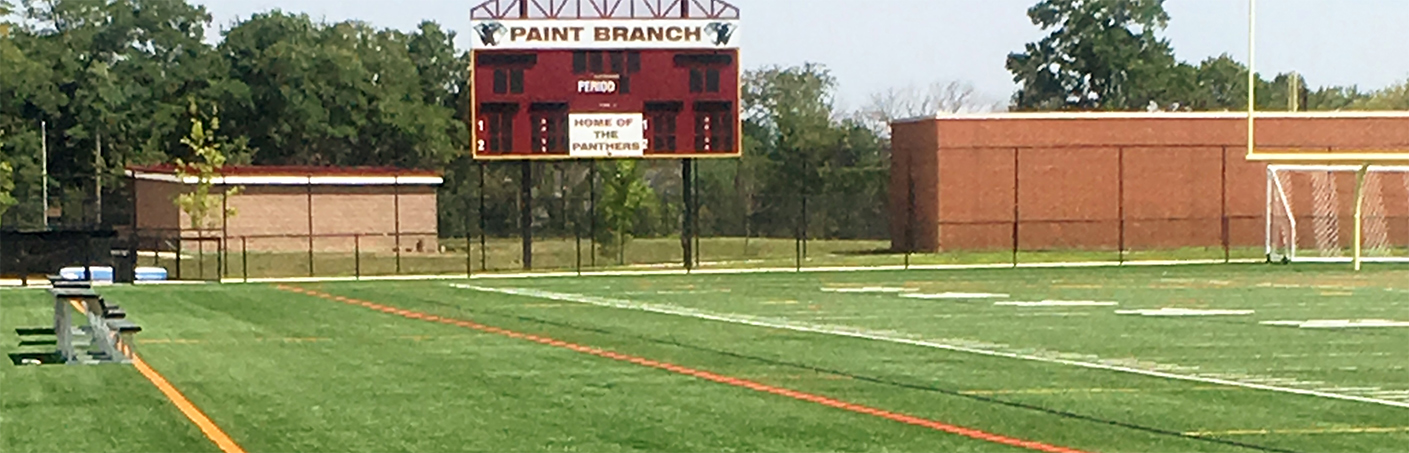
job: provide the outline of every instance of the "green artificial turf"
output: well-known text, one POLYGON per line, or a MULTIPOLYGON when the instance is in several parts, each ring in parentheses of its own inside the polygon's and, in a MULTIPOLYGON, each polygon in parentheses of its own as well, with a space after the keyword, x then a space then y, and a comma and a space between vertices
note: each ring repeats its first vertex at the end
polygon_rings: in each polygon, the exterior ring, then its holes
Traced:
MULTIPOLYGON (((732 323, 742 319, 807 325, 1052 359, 1105 363, 1409 402, 1409 375, 1409 328, 1305 329, 1261 325, 1260 321, 1376 318, 1409 321, 1409 271, 1374 265, 1358 275, 1334 266, 1257 266, 919 271, 472 280, 469 285, 538 296, 458 288, 451 282, 297 284, 292 286, 547 337, 1009 436, 1092 451, 1398 451, 1409 444, 1409 409, 896 343, 732 323), (1162 318, 1115 315, 1114 310, 1162 307, 1256 310, 1247 316, 1162 318), (846 293, 825 288, 902 287, 921 292, 1006 293, 1001 299, 911 299, 892 293, 846 293), (1119 306, 1021 307, 993 305, 999 301, 1081 300, 1119 302, 1119 306), (599 306, 578 301, 646 304, 675 314, 599 306)), ((262 285, 111 287, 100 290, 145 327, 137 342, 140 354, 248 451, 1015 451, 1010 447, 720 383, 452 325, 416 320, 262 285)), ((12 366, 0 363, 0 451, 189 451, 215 449, 136 371, 124 366, 12 366), (124 419, 102 433, 69 420, 124 419)), ((39 345, 17 346, 16 327, 43 327, 52 305, 41 291, 0 292, 0 346, 9 352, 43 350, 39 345)))

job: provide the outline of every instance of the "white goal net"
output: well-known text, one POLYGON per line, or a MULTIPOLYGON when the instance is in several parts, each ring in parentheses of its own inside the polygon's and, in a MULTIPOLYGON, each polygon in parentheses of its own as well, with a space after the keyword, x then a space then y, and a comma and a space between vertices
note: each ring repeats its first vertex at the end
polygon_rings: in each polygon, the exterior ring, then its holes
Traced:
MULTIPOLYGON (((1351 262, 1355 233, 1355 185, 1359 165, 1269 165, 1267 172, 1266 248, 1269 260, 1288 262, 1351 262)), ((1409 261, 1409 166, 1370 166, 1367 171, 1362 193, 1362 261, 1371 262, 1409 261)))

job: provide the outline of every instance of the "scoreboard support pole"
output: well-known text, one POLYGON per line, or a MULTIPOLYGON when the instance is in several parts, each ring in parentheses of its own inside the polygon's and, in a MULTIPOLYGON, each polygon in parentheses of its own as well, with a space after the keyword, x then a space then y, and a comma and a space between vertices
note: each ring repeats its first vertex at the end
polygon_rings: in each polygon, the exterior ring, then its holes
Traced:
POLYGON ((532 227, 533 222, 532 209, 532 189, 533 161, 526 160, 521 162, 520 223, 522 242, 522 262, 524 270, 532 270, 532 252, 533 240, 532 227))
POLYGON ((695 205, 693 169, 693 161, 689 159, 682 159, 681 173, 682 177, 682 199, 684 211, 681 233, 681 241, 684 267, 688 271, 694 269, 694 253, 693 249, 695 230, 695 205))

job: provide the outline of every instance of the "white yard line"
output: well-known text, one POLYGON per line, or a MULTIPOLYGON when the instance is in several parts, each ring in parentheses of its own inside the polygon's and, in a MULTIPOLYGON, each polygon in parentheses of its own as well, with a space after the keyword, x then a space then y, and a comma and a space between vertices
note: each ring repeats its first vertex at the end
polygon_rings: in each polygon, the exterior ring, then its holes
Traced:
POLYGON ((1159 371, 1159 369, 1192 369, 1187 367, 1153 364, 1149 370, 1113 364, 1130 360, 1104 360, 1092 362, 1061 358, 1069 355, 1063 354, 1053 357, 995 350, 936 341, 908 338, 897 332, 876 331, 852 327, 822 325, 788 320, 752 317, 733 314, 721 314, 677 306, 640 303, 627 300, 520 288, 495 288, 461 284, 451 284, 456 288, 485 292, 585 304, 610 308, 625 309, 761 327, 856 338, 925 347, 973 354, 1120 372, 1176 380, 1221 385, 1276 392, 1405 408, 1409 408, 1409 402, 1341 394, 1315 390, 1248 382, 1255 379, 1280 383, 1287 380, 1252 377, 1237 380, 1159 371))

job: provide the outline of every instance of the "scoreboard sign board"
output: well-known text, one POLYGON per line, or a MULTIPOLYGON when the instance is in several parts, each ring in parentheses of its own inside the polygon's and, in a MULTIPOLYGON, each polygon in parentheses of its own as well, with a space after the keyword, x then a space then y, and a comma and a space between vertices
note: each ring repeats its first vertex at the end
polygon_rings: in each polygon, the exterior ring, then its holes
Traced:
POLYGON ((521 160, 526 159, 661 158, 738 157, 740 150, 739 24, 737 19, 485 19, 473 21, 471 99, 473 156, 477 159, 521 160))

